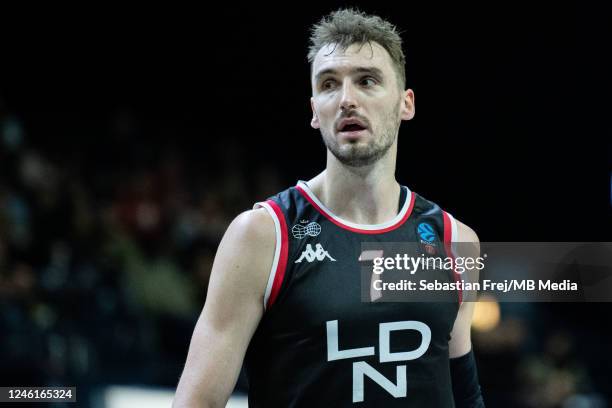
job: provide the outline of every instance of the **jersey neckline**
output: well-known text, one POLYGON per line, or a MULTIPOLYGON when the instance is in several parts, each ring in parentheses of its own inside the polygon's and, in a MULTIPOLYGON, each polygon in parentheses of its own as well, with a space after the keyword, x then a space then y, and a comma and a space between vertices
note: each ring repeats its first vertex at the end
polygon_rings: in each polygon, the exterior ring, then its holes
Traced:
POLYGON ((400 210, 396 216, 390 220, 379 224, 360 224, 351 222, 343 219, 335 214, 323 204, 313 192, 305 181, 299 180, 296 186, 296 189, 322 214, 332 222, 342 228, 355 232, 367 234, 378 234, 390 231, 399 227, 407 220, 411 213, 414 206, 415 198, 414 194, 407 186, 400 187, 406 191, 406 198, 400 210))

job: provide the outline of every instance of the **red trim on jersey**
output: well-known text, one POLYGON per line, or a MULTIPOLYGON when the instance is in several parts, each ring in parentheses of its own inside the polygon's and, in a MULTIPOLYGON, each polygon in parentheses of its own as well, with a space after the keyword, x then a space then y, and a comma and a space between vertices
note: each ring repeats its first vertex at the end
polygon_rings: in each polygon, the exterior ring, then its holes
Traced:
MULTIPOLYGON (((452 252, 452 223, 449 215, 444 211, 442 211, 443 215, 444 229, 444 244, 446 251, 447 255, 452 258, 452 262, 454 265, 454 255, 452 252)), ((453 265, 453 275, 455 282, 459 282, 460 280, 459 274, 455 271, 455 267, 453 265)), ((462 302, 462 291, 463 290, 459 289, 458 294, 460 305, 462 302)))
POLYGON ((280 254, 276 269, 275 271, 273 283, 266 307, 269 308, 275 301, 279 293, 285 274, 288 257, 288 233, 287 224, 283 212, 277 203, 272 200, 267 200, 266 202, 274 211, 280 223, 281 237, 281 247, 280 254))
POLYGON ((365 234, 379 234, 388 232, 397 229, 408 219, 413 209, 415 201, 415 193, 411 192, 409 208, 407 210, 405 215, 396 223, 386 228, 374 229, 370 230, 351 227, 343 223, 318 205, 299 184, 296 188, 310 203, 314 207, 329 220, 333 223, 342 228, 353 232, 365 234))

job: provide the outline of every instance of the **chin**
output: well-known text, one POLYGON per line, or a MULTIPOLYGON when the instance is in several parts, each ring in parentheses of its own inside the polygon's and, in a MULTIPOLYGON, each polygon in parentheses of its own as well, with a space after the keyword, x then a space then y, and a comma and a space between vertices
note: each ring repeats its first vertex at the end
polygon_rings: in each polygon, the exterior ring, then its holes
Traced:
POLYGON ((335 134, 339 143, 342 144, 342 142, 347 142, 352 144, 362 142, 370 139, 369 135, 368 130, 361 130, 363 131, 345 132, 339 132, 335 134))

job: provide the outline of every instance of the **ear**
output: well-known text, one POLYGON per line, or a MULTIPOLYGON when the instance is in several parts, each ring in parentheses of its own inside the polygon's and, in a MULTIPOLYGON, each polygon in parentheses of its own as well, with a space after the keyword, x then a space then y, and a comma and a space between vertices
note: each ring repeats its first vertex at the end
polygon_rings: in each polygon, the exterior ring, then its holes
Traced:
POLYGON ((405 90, 403 93, 401 111, 401 120, 410 120, 414 117, 415 113, 415 99, 414 92, 410 89, 405 90))
POLYGON ((311 120, 311 127, 315 129, 319 129, 320 127, 319 119, 315 110, 313 98, 311 96, 310 101, 311 107, 313 114, 313 116, 311 120))

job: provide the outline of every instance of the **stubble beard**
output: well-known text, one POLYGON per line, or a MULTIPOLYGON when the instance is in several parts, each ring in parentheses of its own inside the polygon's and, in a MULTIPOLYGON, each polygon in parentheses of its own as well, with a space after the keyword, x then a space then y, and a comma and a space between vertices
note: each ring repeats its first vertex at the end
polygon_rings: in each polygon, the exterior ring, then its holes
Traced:
MULTIPOLYGON (((323 140, 328 150, 335 156, 338 161, 347 166, 354 167, 362 167, 371 165, 375 163, 387 153, 395 141, 400 127, 399 111, 399 107, 395 111, 387 112, 382 122, 383 127, 380 132, 380 137, 374 134, 370 141, 366 143, 361 142, 349 143, 340 146, 334 134, 322 129, 321 130, 323 140)), ((370 128, 371 133, 375 131, 370 128)))

